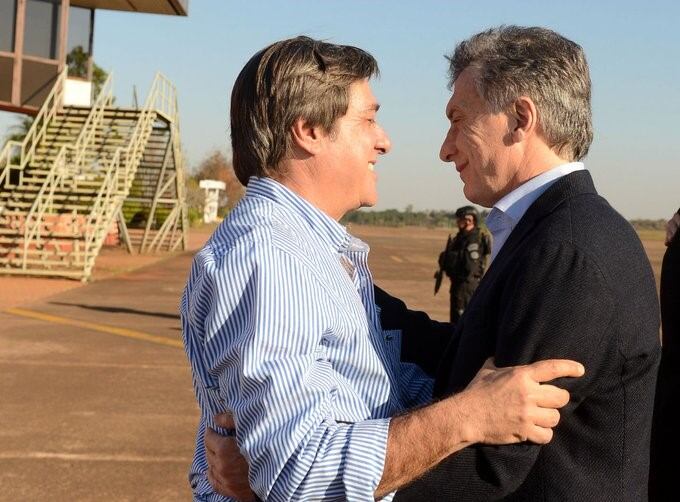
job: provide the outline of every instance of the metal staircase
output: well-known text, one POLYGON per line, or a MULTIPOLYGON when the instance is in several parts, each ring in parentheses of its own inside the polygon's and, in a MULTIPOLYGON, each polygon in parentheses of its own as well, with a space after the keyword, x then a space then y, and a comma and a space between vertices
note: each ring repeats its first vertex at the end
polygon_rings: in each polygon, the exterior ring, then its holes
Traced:
POLYGON ((0 274, 56 276, 88 280, 106 235, 116 222, 129 252, 148 253, 186 249, 188 224, 185 204, 183 160, 180 147, 176 92, 171 83, 161 74, 156 76, 144 106, 140 109, 114 108, 111 76, 107 80, 91 108, 61 107, 66 72, 60 76, 23 142, 8 142, 0 153, 0 274))

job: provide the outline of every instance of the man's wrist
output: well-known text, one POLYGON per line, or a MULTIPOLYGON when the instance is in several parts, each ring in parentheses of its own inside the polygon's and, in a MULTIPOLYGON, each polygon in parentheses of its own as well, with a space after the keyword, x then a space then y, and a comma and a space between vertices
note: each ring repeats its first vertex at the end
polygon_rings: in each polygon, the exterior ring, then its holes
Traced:
POLYGON ((446 398, 447 406, 449 410, 449 416, 453 418, 449 426, 452 431, 451 439, 453 444, 465 443, 467 445, 481 441, 481 434, 479 428, 479 420, 475 413, 474 398, 474 391, 469 390, 465 390, 446 398))

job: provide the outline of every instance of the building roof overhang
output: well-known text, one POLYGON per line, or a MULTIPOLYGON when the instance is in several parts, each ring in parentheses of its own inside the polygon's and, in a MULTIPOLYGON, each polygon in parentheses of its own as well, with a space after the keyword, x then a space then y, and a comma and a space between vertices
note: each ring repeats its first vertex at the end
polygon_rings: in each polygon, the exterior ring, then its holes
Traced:
POLYGON ((188 0, 71 0, 69 5, 94 9, 99 9, 123 11, 160 14, 182 16, 188 16, 188 0))

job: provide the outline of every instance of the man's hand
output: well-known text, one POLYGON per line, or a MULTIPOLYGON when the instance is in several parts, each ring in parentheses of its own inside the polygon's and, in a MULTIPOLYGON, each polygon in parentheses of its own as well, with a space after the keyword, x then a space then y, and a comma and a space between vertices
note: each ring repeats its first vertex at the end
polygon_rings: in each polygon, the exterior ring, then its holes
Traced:
POLYGON ((565 390, 541 383, 562 377, 581 377, 584 373, 584 366, 573 361, 563 360, 545 360, 526 366, 503 368, 497 368, 488 360, 465 390, 430 405, 393 418, 390 424, 385 465, 382 478, 376 490, 376 499, 412 481, 451 454, 474 443, 509 444, 529 440, 540 444, 549 442, 552 437, 552 429, 559 421, 558 409, 569 401, 569 393, 565 390))
POLYGON ((563 360, 551 360, 541 361, 525 366, 502 368, 496 368, 489 358, 466 389, 458 396, 461 400, 461 412, 465 414, 472 428, 471 437, 474 442, 494 444, 505 444, 526 441, 542 444, 548 443, 552 439, 553 433, 552 429, 558 424, 560 416, 558 409, 566 405, 570 397, 568 391, 543 383, 561 377, 581 377, 585 371, 582 365, 573 361, 563 360))
MULTIPOLYGON (((584 373, 584 366, 573 361, 563 360, 547 360, 520 367, 496 368, 489 359, 464 391, 431 405, 394 418, 390 426, 385 469, 375 496, 381 497, 416 478, 448 455, 473 443, 506 444, 527 441, 543 444, 552 440, 552 429, 559 421, 559 409, 569 402, 569 393, 565 390, 543 383, 560 377, 581 377, 584 373)), ((241 455, 233 437, 224 437, 208 428, 204 438, 209 467, 208 478, 216 493, 235 498, 242 502, 252 502, 257 500, 248 483, 248 465, 241 455)), ((235 427, 229 414, 215 416, 215 424, 228 430, 235 427)))
MULTIPOLYGON (((214 490, 221 495, 234 498, 242 502, 254 502, 258 499, 250 488, 248 478, 248 465, 245 459, 241 454, 233 436, 225 437, 207 427, 204 439, 207 460, 209 467, 207 475, 210 483, 214 490)), ((221 414, 214 417, 215 425, 227 429, 234 429, 235 425, 232 418, 229 414, 221 414)))
POLYGON ((666 235, 665 242, 666 246, 670 245, 671 241, 672 241, 675 234, 680 226, 680 208, 667 223, 666 226, 666 235))

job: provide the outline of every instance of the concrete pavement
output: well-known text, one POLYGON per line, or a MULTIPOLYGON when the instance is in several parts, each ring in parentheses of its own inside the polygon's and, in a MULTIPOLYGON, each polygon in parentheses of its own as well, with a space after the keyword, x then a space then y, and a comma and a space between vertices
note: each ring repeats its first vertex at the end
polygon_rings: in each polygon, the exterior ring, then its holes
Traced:
POLYGON ((48 500, 52 501, 103 500, 189 500, 190 496, 186 476, 192 453, 198 412, 194 399, 189 368, 181 344, 181 334, 177 306, 193 254, 189 252, 122 275, 66 291, 32 304, 23 305, 19 315, 0 312, 0 500, 48 500), (130 337, 130 332, 151 335, 149 339, 130 337))

